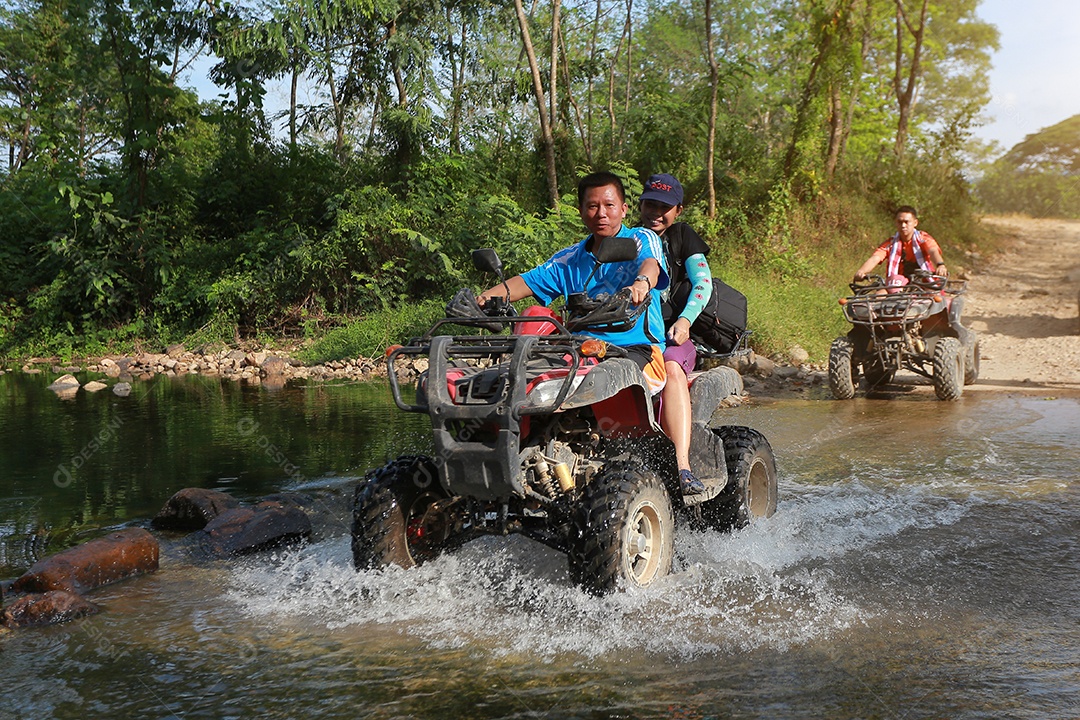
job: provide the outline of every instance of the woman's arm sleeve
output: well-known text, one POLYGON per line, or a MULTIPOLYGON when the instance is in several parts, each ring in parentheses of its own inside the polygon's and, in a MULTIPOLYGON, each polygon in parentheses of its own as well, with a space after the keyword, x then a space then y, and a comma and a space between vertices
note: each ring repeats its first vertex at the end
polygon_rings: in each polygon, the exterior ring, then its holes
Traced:
POLYGON ((688 278, 692 285, 690 292, 687 299, 686 305, 680 313, 680 317, 686 318, 691 324, 695 321, 708 302, 713 291, 711 271, 704 254, 694 254, 687 258, 685 265, 688 278))

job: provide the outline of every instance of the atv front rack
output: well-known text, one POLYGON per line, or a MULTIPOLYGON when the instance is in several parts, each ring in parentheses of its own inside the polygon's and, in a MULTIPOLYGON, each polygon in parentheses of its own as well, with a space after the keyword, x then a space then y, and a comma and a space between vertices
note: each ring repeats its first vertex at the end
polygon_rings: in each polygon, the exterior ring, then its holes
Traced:
MULTIPOLYGON (((470 320, 444 318, 422 337, 394 350, 388 357, 388 377, 395 403, 402 411, 428 413, 432 423, 435 455, 443 483, 455 493, 484 499, 496 499, 525 493, 524 476, 519 456, 523 422, 526 416, 553 412, 562 405, 573 388, 582 364, 582 359, 573 337, 556 318, 549 319, 559 332, 551 335, 431 336, 432 332, 447 324, 468 325, 470 320), (529 364, 545 358, 562 361, 565 374, 552 402, 526 405, 529 364), (416 404, 405 402, 394 365, 397 358, 428 356, 429 368, 418 384, 416 404), (466 397, 452 397, 447 380, 449 373, 473 370, 484 361, 498 365, 499 369, 483 382, 487 385, 482 389, 469 382, 463 385, 466 397), (498 362, 508 355, 509 361, 498 362)), ((530 317, 506 317, 499 320, 512 324, 537 320, 530 317)))

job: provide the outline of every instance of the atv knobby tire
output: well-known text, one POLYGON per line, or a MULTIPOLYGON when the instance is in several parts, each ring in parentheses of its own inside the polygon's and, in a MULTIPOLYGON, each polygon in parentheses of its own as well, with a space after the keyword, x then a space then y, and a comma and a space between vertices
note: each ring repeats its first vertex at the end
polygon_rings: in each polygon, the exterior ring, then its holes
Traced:
POLYGON ((449 546, 449 540, 452 535, 452 524, 446 510, 440 510, 435 504, 448 498, 439 481, 438 471, 431 459, 423 456, 402 456, 371 472, 356 489, 354 499, 352 533, 352 549, 355 568, 359 570, 383 567, 392 564, 409 568, 434 558, 449 546))
POLYGON ((959 339, 952 337, 940 337, 935 345, 933 357, 933 383, 936 395, 939 399, 948 401, 958 399, 962 394, 965 374, 964 349, 959 339))
POLYGON ((723 439, 728 471, 728 483, 718 496, 701 505, 701 519, 708 528, 725 531, 741 528, 749 524, 756 518, 771 517, 777 508, 778 486, 775 458, 771 447, 764 435, 751 428, 742 426, 723 426, 712 430, 723 439))
POLYGON ((674 518, 670 497, 661 479, 638 463, 610 464, 585 487, 578 507, 574 512, 568 545, 569 570, 572 581, 589 592, 600 595, 625 587, 646 587, 658 578, 668 574, 672 565, 674 541, 674 518))
POLYGON ((979 375, 981 354, 979 341, 976 339, 967 355, 965 363, 964 380, 963 385, 970 385, 977 381, 979 375))
POLYGON ((855 393, 855 374, 853 362, 853 344, 849 337, 838 337, 832 343, 829 355, 828 375, 830 388, 836 399, 851 399, 855 393))

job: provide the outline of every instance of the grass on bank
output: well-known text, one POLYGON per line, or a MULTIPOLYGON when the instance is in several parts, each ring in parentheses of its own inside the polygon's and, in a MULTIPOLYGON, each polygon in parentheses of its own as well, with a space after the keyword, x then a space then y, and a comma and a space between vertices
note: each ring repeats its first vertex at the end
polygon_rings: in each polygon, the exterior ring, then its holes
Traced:
MULTIPOLYGON (((831 340, 849 329, 836 300, 847 293, 853 271, 891 231, 890 218, 870 207, 855 207, 829 199, 795 211, 780 231, 763 224, 734 227, 701 223, 712 250, 710 259, 714 275, 744 293, 748 299, 752 348, 764 355, 784 354, 796 344, 806 349, 813 362, 826 362, 831 340)), ((227 347, 296 349, 296 338, 276 338, 263 334, 241 341, 234 322, 219 316, 212 324, 186 335, 175 334, 144 317, 120 327, 79 336, 61 331, 6 351, 9 364, 31 357, 57 358, 63 364, 110 354, 130 354, 145 351, 159 352, 176 341, 188 348, 218 349, 227 347)), ((431 299, 366 314, 327 331, 312 330, 294 355, 308 365, 359 357, 382 357, 386 348, 423 333, 442 314, 447 299, 431 299)), ((983 227, 968 235, 968 246, 958 245, 928 221, 925 228, 941 241, 946 260, 954 271, 965 264, 964 249, 978 249, 986 257, 998 242, 1008 242, 983 227)), ((4 340, 5 325, 0 321, 0 341, 4 340)))

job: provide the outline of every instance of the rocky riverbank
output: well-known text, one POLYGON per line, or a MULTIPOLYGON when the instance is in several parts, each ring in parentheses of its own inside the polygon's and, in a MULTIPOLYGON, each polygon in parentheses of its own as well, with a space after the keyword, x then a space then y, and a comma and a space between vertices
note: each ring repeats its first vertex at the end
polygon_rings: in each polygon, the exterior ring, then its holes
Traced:
MULTIPOLYGON (((129 394, 134 384, 160 377, 179 377, 187 375, 201 375, 273 389, 281 387, 291 380, 318 381, 348 380, 355 381, 384 379, 388 372, 386 358, 354 358, 307 366, 286 352, 248 351, 237 349, 204 352, 186 350, 182 345, 173 345, 161 352, 106 356, 81 365, 59 365, 56 359, 32 358, 21 364, 21 372, 32 374, 49 374, 57 376, 50 386, 61 398, 69 398, 80 392, 95 392, 109 388, 116 394, 122 396, 129 394), (75 374, 98 376, 80 380, 75 374)), ((809 363, 809 356, 802 348, 795 346, 782 356, 767 357, 754 353, 721 361, 706 361, 707 365, 719 362, 735 368, 743 377, 747 395, 771 395, 787 392, 804 392, 827 385, 827 376, 822 367, 809 363)), ((401 382, 409 382, 427 369, 427 359, 400 357, 395 361, 394 371, 401 382)), ((16 371, 9 367, 0 373, 16 371)))

